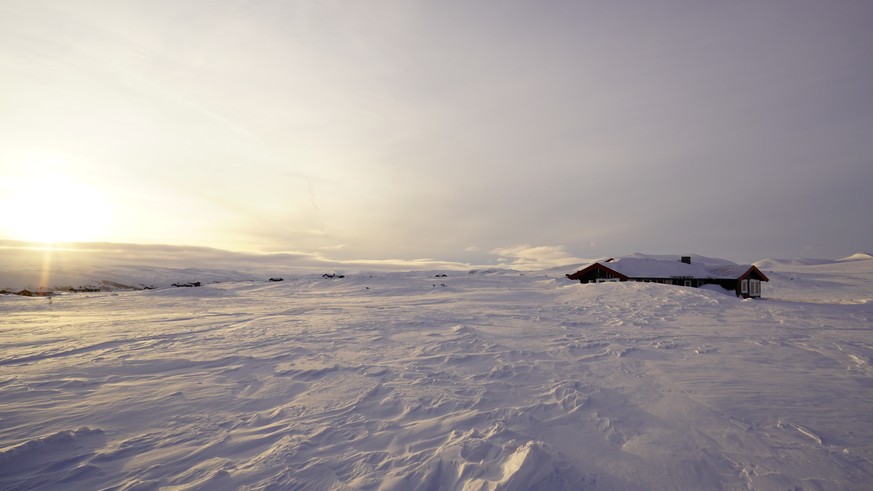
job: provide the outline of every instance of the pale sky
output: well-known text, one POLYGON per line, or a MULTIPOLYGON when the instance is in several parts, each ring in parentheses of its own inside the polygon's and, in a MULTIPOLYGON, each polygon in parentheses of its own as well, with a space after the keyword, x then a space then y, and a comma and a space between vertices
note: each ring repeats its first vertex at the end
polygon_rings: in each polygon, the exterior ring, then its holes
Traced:
POLYGON ((209 247, 249 253, 301 254, 336 261, 433 260, 483 264, 556 263, 632 252, 698 254, 747 262, 768 257, 841 257, 873 247, 873 3, 865 0, 671 1, 178 1, 2 0, 0 14, 0 240, 76 241, 209 247))

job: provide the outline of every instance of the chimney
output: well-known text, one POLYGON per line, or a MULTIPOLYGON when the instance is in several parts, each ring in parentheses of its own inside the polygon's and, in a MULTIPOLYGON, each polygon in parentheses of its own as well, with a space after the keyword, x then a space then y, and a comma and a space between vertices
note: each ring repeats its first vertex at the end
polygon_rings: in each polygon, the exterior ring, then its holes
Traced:
POLYGON ((681 262, 687 264, 691 264, 691 256, 682 256, 681 258, 681 262))

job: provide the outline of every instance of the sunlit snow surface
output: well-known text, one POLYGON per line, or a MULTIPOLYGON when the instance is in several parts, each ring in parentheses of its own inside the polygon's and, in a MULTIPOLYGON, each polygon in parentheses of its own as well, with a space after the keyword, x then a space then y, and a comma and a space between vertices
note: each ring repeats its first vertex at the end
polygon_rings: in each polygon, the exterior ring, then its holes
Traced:
POLYGON ((278 283, 216 283, 202 287, 114 293, 66 294, 52 300, 0 295, 0 488, 7 489, 477 489, 870 489, 873 469, 873 259, 808 265, 769 261, 758 265, 770 277, 761 300, 743 300, 714 291, 644 283, 577 284, 552 273, 487 272, 435 278, 433 273, 350 275, 343 279, 302 277, 278 283))

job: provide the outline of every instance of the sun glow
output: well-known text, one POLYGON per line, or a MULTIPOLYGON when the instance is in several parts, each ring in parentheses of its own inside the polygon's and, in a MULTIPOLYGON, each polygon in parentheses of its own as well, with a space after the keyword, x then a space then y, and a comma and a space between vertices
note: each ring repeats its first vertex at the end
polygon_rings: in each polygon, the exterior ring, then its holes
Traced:
POLYGON ((109 204, 97 190, 71 176, 48 171, 46 176, 36 176, 32 174, 15 176, 5 179, 0 186, 0 209, 2 213, 0 220, 0 236, 26 241, 47 243, 58 242, 93 241, 101 239, 109 227, 111 220, 111 210, 109 204))

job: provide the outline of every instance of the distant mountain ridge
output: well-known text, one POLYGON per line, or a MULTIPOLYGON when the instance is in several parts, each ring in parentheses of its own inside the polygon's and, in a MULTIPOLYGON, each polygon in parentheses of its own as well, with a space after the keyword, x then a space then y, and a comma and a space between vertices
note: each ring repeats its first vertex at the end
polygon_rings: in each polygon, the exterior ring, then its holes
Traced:
POLYGON ((769 258, 757 261, 753 264, 759 268, 778 269, 786 267, 805 266, 819 266, 833 264, 842 264, 873 259, 873 255, 861 252, 862 253, 856 253, 846 257, 837 259, 805 258, 784 259, 776 258, 769 258))

